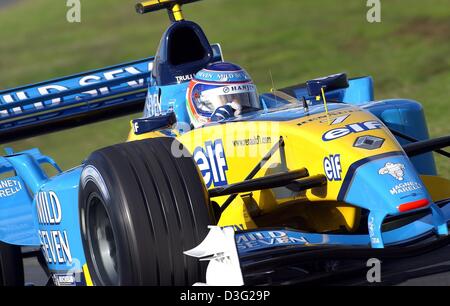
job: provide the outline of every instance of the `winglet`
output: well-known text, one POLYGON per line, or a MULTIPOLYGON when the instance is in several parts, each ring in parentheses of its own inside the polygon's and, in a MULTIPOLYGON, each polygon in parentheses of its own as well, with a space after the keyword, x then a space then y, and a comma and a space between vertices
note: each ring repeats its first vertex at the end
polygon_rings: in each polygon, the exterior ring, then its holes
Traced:
POLYGON ((201 260, 209 260, 209 262, 206 274, 206 284, 200 283, 193 284, 199 286, 205 285, 212 286, 242 286, 244 283, 234 236, 235 234, 234 230, 229 227, 221 228, 217 226, 210 226, 210 231, 204 240, 196 247, 183 253, 186 255, 199 258, 201 260))

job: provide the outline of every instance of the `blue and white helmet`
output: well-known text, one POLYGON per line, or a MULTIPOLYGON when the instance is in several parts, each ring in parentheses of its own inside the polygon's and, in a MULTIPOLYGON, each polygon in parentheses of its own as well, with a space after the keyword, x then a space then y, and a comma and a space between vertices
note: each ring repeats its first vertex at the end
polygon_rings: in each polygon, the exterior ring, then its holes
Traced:
POLYGON ((211 121, 218 121, 239 115, 244 112, 261 109, 261 104, 258 95, 256 87, 247 72, 237 65, 225 62, 210 64, 208 67, 199 71, 190 82, 187 91, 187 108, 192 123, 195 127, 199 127, 211 121))

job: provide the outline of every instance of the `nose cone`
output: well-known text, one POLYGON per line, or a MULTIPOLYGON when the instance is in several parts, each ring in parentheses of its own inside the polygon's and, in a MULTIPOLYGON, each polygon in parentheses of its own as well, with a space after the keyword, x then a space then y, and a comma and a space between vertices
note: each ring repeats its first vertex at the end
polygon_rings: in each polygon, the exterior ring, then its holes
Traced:
POLYGON ((432 202, 430 196, 415 169, 407 157, 401 153, 389 153, 383 155, 370 157, 361 161, 352 167, 349 172, 343 185, 344 200, 349 203, 373 211, 379 211, 384 212, 389 215, 396 215, 400 213, 413 210, 427 207, 432 202))

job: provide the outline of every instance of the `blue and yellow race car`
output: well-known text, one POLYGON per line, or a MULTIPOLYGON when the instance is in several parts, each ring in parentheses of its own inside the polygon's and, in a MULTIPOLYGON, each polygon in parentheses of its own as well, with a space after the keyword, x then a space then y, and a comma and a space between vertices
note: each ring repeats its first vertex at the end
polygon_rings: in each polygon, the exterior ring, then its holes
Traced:
POLYGON ((95 151, 78 167, 63 172, 54 160, 35 149, 17 153, 8 148, 0 161, 0 285, 24 284, 22 247, 39 247, 38 257, 48 274, 50 285, 190 285, 198 283, 213 285, 276 284, 302 282, 325 273, 338 273, 342 262, 372 258, 399 258, 426 253, 449 244, 448 225, 450 218, 450 181, 438 176, 432 152, 450 157, 444 148, 450 145, 450 136, 430 140, 422 107, 418 102, 402 99, 374 101, 372 77, 348 78, 344 72, 255 96, 256 103, 234 116, 195 125, 191 120, 203 110, 190 108, 186 101, 191 96, 202 101, 192 82, 202 78, 208 91, 208 83, 231 81, 231 86, 222 86, 223 94, 243 92, 232 81, 248 81, 245 74, 224 65, 221 46, 210 43, 199 25, 183 18, 181 6, 199 0, 153 0, 137 4, 139 14, 167 8, 172 23, 163 35, 155 57, 0 92, 0 138, 3 143, 112 118, 144 110, 143 117, 132 120, 128 141, 95 151), (49 175, 49 168, 58 174, 49 175))

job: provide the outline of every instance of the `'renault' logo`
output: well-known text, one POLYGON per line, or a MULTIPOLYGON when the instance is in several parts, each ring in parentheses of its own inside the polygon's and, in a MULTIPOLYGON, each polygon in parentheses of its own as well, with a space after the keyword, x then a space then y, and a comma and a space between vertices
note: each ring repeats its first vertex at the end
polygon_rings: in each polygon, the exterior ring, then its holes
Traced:
POLYGON ((404 173, 405 167, 403 164, 397 163, 393 163, 387 162, 384 167, 379 170, 379 174, 382 175, 389 174, 395 178, 400 181, 403 181, 404 179, 404 173))

